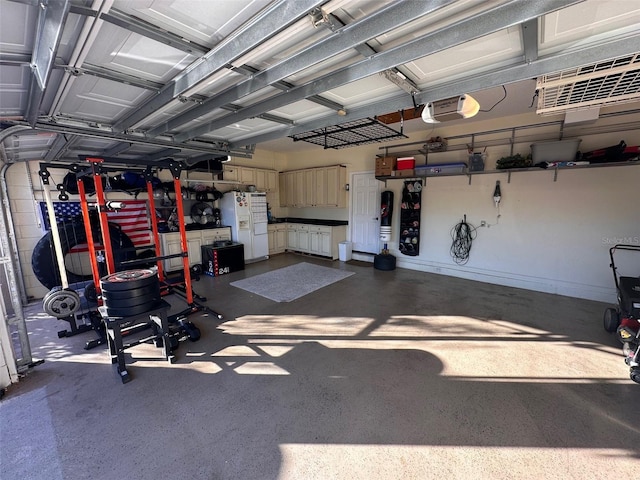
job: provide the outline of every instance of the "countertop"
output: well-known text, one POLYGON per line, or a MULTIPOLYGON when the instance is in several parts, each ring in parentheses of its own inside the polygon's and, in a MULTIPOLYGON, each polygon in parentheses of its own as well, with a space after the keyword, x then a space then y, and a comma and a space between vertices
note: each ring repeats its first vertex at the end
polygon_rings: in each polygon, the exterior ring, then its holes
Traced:
POLYGON ((279 218, 274 221, 270 221, 269 224, 290 223, 308 224, 313 225, 336 226, 344 226, 348 225, 348 221, 335 220, 319 219, 298 218, 292 217, 288 217, 284 218, 279 218))
MULTIPOLYGON (((202 225, 193 223, 185 225, 185 231, 196 231, 213 229, 218 228, 229 228, 224 225, 220 226, 216 226, 212 223, 202 225)), ((159 229, 159 234, 166 233, 178 233, 180 230, 167 231, 163 231, 159 229)))

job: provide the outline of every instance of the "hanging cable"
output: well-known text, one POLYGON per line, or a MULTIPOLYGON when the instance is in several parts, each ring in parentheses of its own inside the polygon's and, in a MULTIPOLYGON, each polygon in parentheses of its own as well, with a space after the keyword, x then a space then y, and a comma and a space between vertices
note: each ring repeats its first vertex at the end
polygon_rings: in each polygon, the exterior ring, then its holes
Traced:
POLYGON ((476 227, 466 222, 466 214, 462 221, 453 227, 451 231, 451 236, 453 241, 450 249, 450 253, 454 261, 459 265, 463 265, 468 262, 473 241, 477 236, 476 227))
POLYGON ((507 98, 507 93, 506 89, 504 85, 502 85, 504 95, 503 98, 496 102, 493 106, 488 109, 484 110, 481 109, 480 112, 490 112, 499 104, 507 98))

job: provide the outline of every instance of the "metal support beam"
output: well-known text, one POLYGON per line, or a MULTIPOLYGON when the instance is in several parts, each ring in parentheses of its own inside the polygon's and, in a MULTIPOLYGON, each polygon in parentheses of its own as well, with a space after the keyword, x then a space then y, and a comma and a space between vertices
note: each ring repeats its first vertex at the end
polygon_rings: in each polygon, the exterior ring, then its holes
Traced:
POLYGON ((44 161, 51 161, 57 159, 59 154, 65 146, 67 144, 68 140, 65 135, 58 134, 55 139, 44 158, 44 161))
MULTIPOLYGON (((365 18, 339 29, 335 33, 270 68, 255 73, 248 79, 208 99, 200 105, 152 129, 148 134, 157 135, 172 130, 199 117, 236 100, 268 86, 278 86, 279 82, 328 58, 353 48, 366 48, 361 45, 373 37, 389 31, 414 20, 418 17, 432 12, 451 2, 451 0, 433 0, 416 2, 397 2, 382 8, 365 18)), ((318 103, 320 91, 306 97, 318 103)), ((337 111, 345 108, 341 105, 337 108, 324 104, 337 111)), ((288 84, 287 91, 296 89, 293 85, 288 84)), ((372 48, 366 53, 375 54, 372 48)))
POLYGON ((102 155, 109 157, 117 155, 129 149, 133 146, 131 143, 120 143, 115 146, 102 152, 102 155))
MULTIPOLYGON (((309 101, 319 104, 336 111, 344 110, 344 106, 338 103, 318 95, 308 98, 309 101)), ((252 76, 261 72, 257 69, 246 65, 239 67, 234 67, 233 70, 237 72, 253 78, 252 76)), ((284 91, 288 91, 296 86, 283 80, 279 80, 270 86, 284 91)), ((154 133, 148 132, 152 135, 154 133)))
POLYGON ((115 9, 111 9, 108 13, 101 13, 100 19, 130 31, 185 52, 195 56, 200 56, 206 54, 208 50, 206 47, 202 46, 159 28, 149 23, 137 18, 133 17, 115 9))
POLYGON ((123 84, 130 85, 152 91, 159 91, 165 84, 144 79, 99 66, 83 63, 82 67, 75 67, 68 65, 57 64, 54 67, 58 69, 63 69, 70 75, 75 76, 90 75, 116 82, 123 84))
POLYGON ((524 51, 524 58, 526 64, 536 60, 538 57, 538 19, 531 19, 521 25, 523 37, 524 51))
MULTIPOLYGON (((146 161, 155 161, 164 158, 170 157, 180 153, 180 149, 168 148, 167 149, 161 150, 152 154, 147 155, 142 158, 146 161)), ((206 156, 209 158, 212 156, 210 154, 206 156)))
POLYGON ((153 98, 114 125, 114 131, 122 132, 127 130, 195 86, 202 81, 278 33, 301 18, 314 8, 322 4, 325 0, 280 0, 272 6, 266 9, 252 21, 229 36, 221 43, 168 84, 153 98))
POLYGON ((524 22, 578 2, 574 0, 540 0, 533 2, 526 0, 514 0, 509 3, 497 6, 470 18, 462 20, 446 27, 380 53, 296 88, 285 94, 280 94, 265 100, 246 107, 235 113, 206 123, 176 136, 177 141, 182 142, 264 113, 361 79, 385 70, 470 41, 524 22))
MULTIPOLYGON (((379 72, 381 76, 392 83, 412 95, 419 91, 418 86, 396 67, 379 72)), ((345 25, 341 20, 334 15, 331 14, 322 16, 325 21, 319 23, 319 25, 325 26, 333 31, 337 30, 345 25)), ((354 47, 356 51, 366 58, 370 57, 378 53, 376 50, 367 43, 362 43, 354 47)), ((425 15, 425 12, 418 12, 419 15, 425 15)))
POLYGON ((51 71, 54 64, 56 55, 69 9, 69 0, 44 0, 39 3, 40 10, 35 42, 31 62, 32 76, 29 94, 29 101, 26 113, 27 120, 32 127, 36 124, 40 107, 51 71))
MULTIPOLYGON (((447 98, 467 92, 477 91, 535 78, 546 73, 598 62, 607 59, 630 54, 640 51, 640 37, 618 39, 600 44, 587 47, 577 51, 555 53, 528 63, 522 63, 483 74, 475 74, 471 77, 433 87, 418 93, 415 100, 419 103, 425 103, 428 99, 439 98, 447 98)), ((256 144, 336 124, 334 116, 329 116, 286 129, 282 129, 262 135, 247 137, 241 140, 230 143, 230 148, 238 148, 243 145, 256 144)), ((357 108, 349 111, 345 119, 357 119, 375 116, 379 111, 395 111, 410 107, 410 99, 405 95, 398 95, 378 103, 357 108)))
MULTIPOLYGON (((28 134, 32 131, 36 134, 43 131, 48 132, 74 135, 80 137, 96 138, 108 140, 115 140, 133 144, 180 149, 181 152, 199 152, 220 155, 231 155, 242 158, 251 158, 254 151, 254 146, 243 146, 237 149, 228 149, 226 143, 221 141, 193 141, 179 145, 170 140, 158 139, 150 139, 145 136, 132 134, 118 134, 102 129, 82 127, 75 125, 67 125, 59 123, 49 123, 44 121, 40 121, 35 125, 34 129, 20 134, 28 134)), ((17 121, 9 121, 5 123, 15 126, 27 126, 27 122, 17 121)), ((70 145, 71 141, 65 145, 63 151, 70 145)))

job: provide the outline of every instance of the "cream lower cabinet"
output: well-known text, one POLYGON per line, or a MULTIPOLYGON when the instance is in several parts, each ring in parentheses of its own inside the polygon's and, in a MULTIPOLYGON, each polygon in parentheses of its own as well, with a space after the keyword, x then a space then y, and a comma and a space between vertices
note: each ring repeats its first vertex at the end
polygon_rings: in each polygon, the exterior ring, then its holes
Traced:
POLYGON ((335 259, 339 258, 339 243, 346 240, 346 226, 336 226, 338 227, 301 224, 287 224, 287 250, 307 253, 330 258, 335 259))
MULTIPOLYGON (((195 230, 186 232, 187 240, 187 247, 190 266, 202 263, 201 248, 204 245, 211 245, 216 241, 227 240, 231 240, 231 234, 230 227, 222 227, 213 229, 195 230)), ((179 231, 160 234, 161 246, 163 255, 172 255, 182 253, 181 239, 179 231)), ((163 268, 168 272, 183 269, 182 256, 163 260, 163 268)))
POLYGON ((309 233, 309 253, 324 256, 331 256, 331 247, 332 227, 326 226, 311 226, 309 233))
POLYGON ((283 224, 274 224, 268 225, 268 231, 269 253, 271 255, 282 253, 286 250, 287 246, 287 228, 286 224, 282 223, 283 224))

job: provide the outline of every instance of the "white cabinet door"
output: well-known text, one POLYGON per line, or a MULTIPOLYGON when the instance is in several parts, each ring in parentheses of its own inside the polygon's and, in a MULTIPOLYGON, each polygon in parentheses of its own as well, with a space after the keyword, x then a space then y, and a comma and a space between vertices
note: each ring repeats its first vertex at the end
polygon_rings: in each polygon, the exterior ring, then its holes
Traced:
POLYGON ((267 182, 266 175, 267 171, 263 169, 254 169, 255 185, 258 191, 263 192, 267 191, 267 182))
MULTIPOLYGON (((201 263, 201 252, 200 248, 202 244, 200 231, 191 231, 187 233, 187 249, 189 257, 189 266, 196 264, 201 263)), ((163 255, 172 255, 182 253, 182 249, 180 233, 176 232, 162 234, 161 241, 163 249, 163 255)), ((167 271, 173 271, 183 269, 183 261, 181 256, 164 260, 164 269, 167 271)))
MULTIPOLYGON (((178 254, 182 252, 181 242, 179 233, 166 233, 161 236, 162 250, 162 255, 171 255, 178 254)), ((163 263, 164 270, 169 271, 177 270, 182 268, 182 257, 177 257, 164 260, 163 263)))
POLYGON ((315 200, 315 205, 319 207, 323 207, 327 206, 327 193, 328 189, 327 180, 327 168, 319 168, 315 170, 314 180, 315 200))
POLYGON ((231 241, 231 231, 230 227, 227 227, 222 229, 218 229, 218 232, 216 240, 225 241, 231 241))
POLYGON ((317 233, 319 248, 319 255, 326 256, 331 256, 332 252, 332 237, 330 233, 322 232, 317 233))
POLYGON ((218 234, 218 229, 209 229, 207 230, 203 230, 201 234, 201 244, 204 246, 213 244, 214 242, 218 240, 219 235, 218 234))
MULTIPOLYGON (((187 236, 187 245, 189 257, 189 265, 191 266, 202 263, 201 249, 202 243, 202 239, 200 235, 196 236, 187 236)), ((193 233, 199 233, 198 231, 193 233)))
POLYGON ((294 187, 294 196, 293 207, 302 207, 306 206, 305 189, 305 171, 295 171, 293 183, 294 187))
POLYGON ((233 165, 224 164, 223 167, 223 179, 226 181, 239 181, 239 167, 237 167, 233 165))
POLYGON ((273 254, 277 253, 277 249, 276 232, 275 226, 269 225, 267 235, 268 233, 268 247, 269 255, 273 255, 273 254))
POLYGON ((231 239, 230 231, 230 227, 222 227, 220 228, 206 229, 201 231, 201 239, 202 245, 211 245, 216 241, 227 240, 231 239))
POLYGON ((324 256, 332 256, 332 228, 328 226, 311 226, 309 229, 309 253, 324 256))
POLYGON ((286 199, 285 206, 291 207, 295 207, 295 180, 296 182, 295 172, 286 172, 286 187, 285 191, 286 193, 285 197, 286 199))
POLYGON ((340 192, 338 188, 339 171, 340 167, 326 167, 326 174, 326 206, 338 207, 340 203, 339 196, 340 192))
POLYGON ((317 232, 310 232, 309 235, 309 253, 319 255, 321 250, 320 243, 320 237, 319 239, 320 234, 317 232))
POLYGON ((309 230, 307 225, 299 225, 296 230, 297 246, 297 250, 301 252, 309 252, 310 242, 309 230))
POLYGON ((280 207, 284 207, 288 206, 287 201, 287 184, 286 186, 287 172, 282 172, 278 174, 279 188, 279 203, 280 207))
POLYGON ((310 207, 316 206, 316 193, 317 189, 316 182, 316 169, 311 169, 303 171, 304 181, 304 190, 303 194, 304 198, 304 205, 310 207))
POLYGON ((239 167, 240 182, 244 184, 249 184, 256 185, 256 180, 255 169, 248 167, 239 167))
POLYGON ((276 230, 276 251, 279 253, 284 252, 287 246, 287 232, 286 228, 281 227, 276 230))
POLYGON ((297 237, 296 225, 292 224, 287 226, 287 249, 292 250, 297 250, 298 246, 297 237))
POLYGON ((269 192, 274 192, 278 190, 278 176, 276 171, 268 170, 266 172, 266 191, 269 192))

